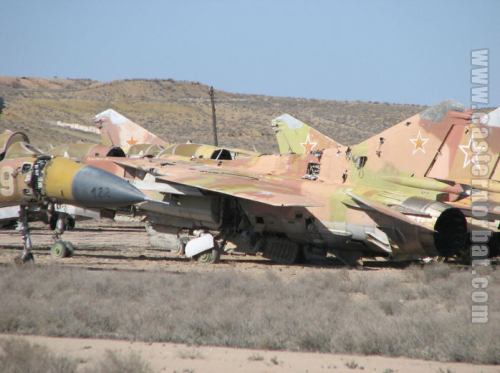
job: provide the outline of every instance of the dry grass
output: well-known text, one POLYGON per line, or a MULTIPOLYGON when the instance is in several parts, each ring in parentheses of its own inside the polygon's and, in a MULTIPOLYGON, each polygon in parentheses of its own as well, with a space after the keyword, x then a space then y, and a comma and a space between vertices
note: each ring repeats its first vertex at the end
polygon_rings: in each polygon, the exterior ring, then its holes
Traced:
POLYGON ((181 350, 178 352, 178 356, 183 359, 189 359, 193 360, 198 359, 204 359, 205 357, 199 350, 195 348, 192 348, 190 349, 185 350, 181 350))
POLYGON ((5 373, 71 373, 75 373, 78 365, 76 361, 62 357, 58 357, 51 353, 45 346, 33 345, 26 341, 10 339, 6 340, 0 340, 0 372, 5 373))
POLYGON ((386 271, 379 273, 342 269, 301 278, 287 282, 270 273, 266 278, 251 277, 237 272, 209 274, 183 274, 163 272, 101 272, 61 268, 57 266, 26 268, 5 267, 0 274, 0 332, 37 334, 54 336, 112 338, 132 340, 177 342, 198 345, 211 345, 269 349, 279 349, 410 357, 436 360, 500 364, 500 316, 497 311, 500 305, 498 283, 500 276, 498 271, 488 270, 490 319, 486 325, 471 324, 471 273, 437 263, 422 268, 415 266, 402 271, 386 271))
POLYGON ((89 367, 85 367, 83 371, 79 369, 79 361, 61 356, 56 356, 45 347, 37 344, 32 344, 26 341, 13 339, 0 339, 0 372, 5 373, 74 373, 78 372, 89 373, 154 373, 149 365, 142 360, 140 356, 134 353, 125 356, 117 352, 107 350, 104 358, 89 367))
POLYGON ((122 355, 121 353, 110 350, 107 350, 104 358, 93 366, 84 370, 84 373, 153 373, 153 370, 148 363, 144 362, 139 354, 132 352, 127 355, 122 355))

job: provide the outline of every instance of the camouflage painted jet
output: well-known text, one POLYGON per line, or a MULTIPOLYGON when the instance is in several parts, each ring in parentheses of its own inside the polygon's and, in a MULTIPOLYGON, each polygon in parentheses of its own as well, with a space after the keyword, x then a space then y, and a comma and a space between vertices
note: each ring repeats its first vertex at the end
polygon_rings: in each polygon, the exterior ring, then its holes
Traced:
POLYGON ((31 247, 31 238, 28 225, 29 220, 41 220, 50 224, 54 230, 54 244, 51 254, 56 257, 63 257, 73 252, 72 243, 60 241, 60 237, 67 225, 74 223, 74 218, 98 218, 102 210, 131 205, 135 203, 145 201, 146 197, 137 189, 121 178, 94 167, 77 163, 67 158, 47 155, 29 143, 28 137, 23 133, 6 130, 0 137, 0 221, 18 221, 24 244, 24 250, 20 257, 21 261, 32 260, 31 247))
MULTIPOLYGON (((402 157, 403 161, 397 164, 397 170, 404 171, 411 169, 413 176, 422 176, 438 180, 442 179, 449 180, 466 185, 471 183, 471 179, 477 179, 478 166, 491 171, 486 175, 482 175, 481 182, 488 181, 489 186, 486 191, 490 193, 489 200, 500 201, 500 173, 497 169, 500 148, 499 143, 500 107, 486 115, 475 115, 463 105, 450 100, 446 100, 428 109, 417 115, 402 121, 398 126, 404 123, 408 126, 412 124, 417 124, 423 129, 418 129, 409 140, 413 145, 412 153, 402 157), (440 121, 433 124, 433 128, 427 127, 430 118, 440 121)), ((273 120, 270 125, 275 131, 280 150, 291 146, 300 154, 305 153, 296 134, 295 126, 289 123, 303 123, 286 114, 273 120), (289 118, 285 122, 282 118, 289 118)), ((401 149, 397 147, 382 151, 386 136, 394 136, 392 128, 382 133, 378 140, 375 136, 369 145, 373 148, 378 148, 375 153, 395 165, 390 160, 399 156, 393 152, 401 149)), ((306 125, 302 125, 308 130, 314 131, 315 142, 311 145, 318 150, 323 150, 330 139, 306 125)), ((471 198, 463 198, 455 205, 465 208, 471 205, 471 198)), ((472 188, 471 193, 477 193, 485 187, 472 188)), ((360 146, 353 146, 352 151, 357 152, 360 146)), ((498 228, 498 224, 494 223, 493 227, 498 228)))
MULTIPOLYGON (((488 154, 495 161, 498 156, 495 141, 491 141, 487 150, 477 146, 486 136, 479 128, 473 129, 473 113, 462 104, 450 100, 446 100, 422 112, 403 121, 397 125, 381 133, 379 137, 375 136, 367 142, 352 147, 352 151, 357 151, 362 145, 377 149, 375 154, 393 164, 397 164, 400 171, 405 171, 411 167, 413 175, 442 179, 469 182, 472 175, 470 168, 477 163, 477 158, 488 154), (386 150, 385 136, 399 136, 402 124, 411 127, 419 126, 418 130, 409 141, 414 145, 407 157, 403 157, 403 162, 395 162, 391 159, 397 158, 400 148, 393 146, 386 150), (415 159, 418 155, 418 167, 414 164, 408 164, 407 160, 415 159)), ((304 154, 313 151, 339 147, 338 143, 289 115, 285 114, 271 121, 271 126, 275 132, 281 154, 289 153, 304 154), (303 142, 306 137, 314 140, 306 141, 308 146, 303 142), (299 136, 297 128, 302 130, 299 136)), ((500 127, 500 107, 487 115, 475 119, 478 124, 491 127, 500 127)), ((495 139, 497 129, 490 129, 488 133, 492 132, 495 139)), ((401 148, 405 148, 405 144, 401 144, 401 148)))
POLYGON ((185 143, 187 144, 169 144, 154 134, 135 123, 112 109, 109 109, 96 115, 94 121, 100 130, 102 144, 108 146, 120 147, 126 152, 128 157, 142 157, 147 156, 160 158, 166 154, 170 160, 175 156, 175 158, 184 160, 197 159, 228 160, 259 155, 259 153, 240 149, 227 148, 203 144, 185 143))
MULTIPOLYGON (((330 252, 348 264, 354 264, 366 257, 382 257, 393 260, 416 259, 431 256, 453 256, 463 249, 467 236, 466 215, 470 213, 470 206, 460 205, 459 201, 492 187, 471 187, 471 179, 461 181, 447 180, 447 176, 467 173, 453 169, 464 164, 460 142, 464 134, 475 143, 484 126, 471 126, 471 112, 453 102, 446 101, 390 128, 380 134, 352 147, 338 144, 304 154, 261 155, 257 157, 213 163, 188 162, 165 158, 132 159, 87 157, 84 161, 129 179, 153 200, 141 204, 139 211, 145 214, 153 234, 168 247, 182 251, 189 257, 197 257, 204 261, 217 261, 221 249, 230 247, 251 255, 260 252, 265 256, 279 262, 292 263, 302 254, 308 259, 325 257, 330 252)), ((492 132, 490 152, 496 157, 489 163, 496 165, 500 151, 500 130, 492 132)), ((499 218, 492 208, 488 215, 491 220, 499 218)), ((479 162, 479 154, 474 151, 473 158, 479 162)))
POLYGON ((169 144, 154 134, 133 122, 112 109, 109 109, 95 116, 94 121, 101 133, 101 143, 97 144, 85 143, 60 145, 50 150, 46 153, 73 159, 80 159, 86 156, 100 156, 140 158, 145 157, 161 157, 165 155, 170 159, 189 160, 194 159, 220 161, 256 156, 260 153, 235 148, 217 147, 210 145, 189 143, 169 144))

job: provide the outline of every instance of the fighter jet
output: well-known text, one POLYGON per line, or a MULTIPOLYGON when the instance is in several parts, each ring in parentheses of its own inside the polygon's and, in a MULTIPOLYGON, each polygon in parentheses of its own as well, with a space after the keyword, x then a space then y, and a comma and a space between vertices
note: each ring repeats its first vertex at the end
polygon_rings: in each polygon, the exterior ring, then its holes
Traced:
MULTIPOLYGON (((118 147, 124 150, 128 157, 137 158, 146 157, 156 157, 160 158, 164 155, 171 159, 187 160, 196 159, 212 160, 219 161, 236 159, 246 157, 258 156, 259 153, 241 149, 221 147, 204 144, 186 143, 169 143, 112 109, 108 109, 95 116, 94 121, 100 131, 102 144, 106 146, 118 147)), ((109 153, 108 156, 118 156, 109 153)), ((104 156, 103 151, 100 155, 104 156)), ((90 153, 85 155, 94 155, 90 153)))
MULTIPOLYGON (((477 115, 463 105, 451 100, 446 100, 416 115, 401 122, 408 126, 417 124, 420 128, 410 140, 414 146, 411 157, 405 157, 403 162, 396 163, 390 160, 397 158, 397 154, 382 151, 385 139, 374 137, 371 146, 375 148, 381 148, 376 151, 378 156, 384 158, 393 165, 397 164, 398 170, 403 171, 411 169, 413 176, 426 177, 434 179, 452 180, 457 183, 470 184, 478 167, 481 163, 483 168, 489 170, 488 175, 483 175, 483 180, 487 180, 489 185, 490 199, 500 199, 500 188, 495 186, 500 180, 496 165, 499 155, 498 136, 500 124, 500 107, 486 115, 477 115), (431 118, 437 121, 433 125, 436 130, 428 130, 427 126, 431 118), (406 162, 417 158, 418 155, 418 164, 406 162)), ((297 126, 292 123, 303 123, 289 115, 285 114, 273 120, 270 125, 275 131, 280 150, 285 150, 292 146, 300 155, 305 152, 300 146, 300 141, 295 135, 297 126)), ((331 139, 308 126, 303 124, 307 131, 314 131, 315 142, 311 144, 317 150, 323 150, 331 139)), ((463 207, 470 204, 470 198, 459 200, 463 207)), ((354 146, 352 150, 356 152, 358 148, 354 146)), ((400 150, 395 146, 396 151, 400 150)))
MULTIPOLYGON (((468 182, 472 176, 470 166, 477 163, 477 157, 484 157, 487 153, 494 162, 498 156, 498 146, 493 141, 487 149, 477 145, 484 139, 485 135, 479 128, 473 129, 473 112, 460 103, 450 100, 445 100, 432 107, 427 109, 420 113, 404 120, 395 126, 372 138, 369 143, 363 142, 363 146, 368 145, 373 148, 377 148, 376 155, 393 165, 397 164, 398 170, 403 171, 412 168, 414 176, 420 176, 468 182), (400 149, 394 146, 389 149, 384 144, 386 136, 393 136, 397 138, 401 131, 400 127, 408 127, 408 132, 415 128, 413 135, 409 140, 413 146, 409 157, 403 157, 403 162, 395 162, 400 149), (418 164, 408 164, 407 160, 413 160, 417 154, 419 157, 418 164)), ((291 153, 304 154, 329 148, 339 148, 340 144, 288 114, 284 114, 271 121, 271 126, 275 133, 281 154, 291 153)), ((476 118, 476 124, 492 127, 500 127, 500 107, 487 115, 476 118)), ((351 151, 357 151, 360 146, 353 146, 351 151)), ((496 137, 496 129, 489 129, 488 134, 493 131, 496 137)))
MULTIPOLYGON (((403 165, 403 169, 413 169, 413 176, 424 176, 429 178, 450 180, 463 185, 472 184, 468 196, 457 201, 447 203, 465 210, 466 215, 471 215, 470 211, 473 205, 473 200, 478 200, 479 193, 488 193, 482 203, 495 213, 500 201, 499 175, 497 169, 499 154, 499 148, 498 144, 500 121, 500 107, 488 114, 474 113, 461 104, 450 100, 446 100, 433 107, 426 110, 416 116, 406 119, 401 123, 420 123, 420 127, 425 127, 430 117, 454 124, 450 128, 443 122, 443 130, 448 131, 437 148, 426 143, 430 140, 420 132, 411 140, 415 147, 414 151, 418 154, 431 153, 432 157, 424 159, 420 167, 410 163, 403 165), (483 174, 478 179, 478 174, 483 174)), ((285 149, 290 144, 301 151, 299 142, 295 137, 294 127, 289 125, 288 121, 280 120, 284 117, 292 118, 296 123, 301 121, 285 114, 273 120, 270 125, 276 132, 276 137, 281 149, 285 149)), ((498 233, 499 223, 498 218, 490 215, 488 219, 483 220, 480 225, 492 231, 492 238, 489 245, 493 255, 498 254, 500 247, 498 240, 498 233)), ((329 141, 325 135, 315 133, 316 142, 321 143, 322 136, 329 141)), ((469 225, 474 220, 468 217, 469 225)), ((324 149, 319 145, 317 149, 324 149)))
MULTIPOLYGON (((162 158, 133 159, 85 157, 85 162, 127 178, 152 199, 138 206, 149 224, 151 233, 162 238, 164 245, 206 262, 217 261, 221 250, 230 248, 249 254, 259 253, 278 262, 292 263, 301 257, 311 260, 324 258, 329 252, 351 266, 368 257, 379 257, 391 260, 405 260, 436 256, 451 257, 463 250, 467 238, 468 224, 465 216, 470 216, 471 206, 460 205, 460 201, 486 188, 472 187, 471 180, 447 180, 446 176, 453 175, 460 159, 459 139, 465 134, 476 141, 482 128, 471 125, 471 111, 451 101, 446 101, 406 120, 355 146, 343 146, 335 142, 323 149, 312 148, 305 154, 262 155, 250 158, 211 163, 162 158)), ((491 138, 492 166, 498 163, 500 131, 496 131, 491 138)), ((471 148, 474 166, 480 161, 475 148, 471 148)), ((494 220, 499 217, 492 207, 487 218, 494 220)))
POLYGON ((0 221, 17 220, 24 244, 24 250, 19 259, 23 262, 33 260, 31 238, 28 225, 29 220, 40 220, 51 223, 54 229, 52 255, 56 257, 63 257, 73 252, 72 243, 60 241, 60 235, 75 216, 98 217, 101 210, 131 205, 147 200, 144 194, 126 181, 101 169, 78 163, 67 158, 48 155, 29 143, 28 137, 23 133, 6 130, 0 137, 0 221))

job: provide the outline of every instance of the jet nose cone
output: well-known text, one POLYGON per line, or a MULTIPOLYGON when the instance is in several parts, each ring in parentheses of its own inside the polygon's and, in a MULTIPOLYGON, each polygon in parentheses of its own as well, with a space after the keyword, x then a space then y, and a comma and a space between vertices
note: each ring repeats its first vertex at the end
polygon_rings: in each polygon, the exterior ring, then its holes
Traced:
POLYGON ((73 197, 76 202, 86 207, 91 207, 110 208, 131 205, 136 203, 145 201, 145 195, 135 187, 123 179, 108 172, 92 166, 88 165, 78 170, 72 181, 71 188, 73 197))
POLYGON ((111 208, 131 205, 140 202, 145 201, 145 195, 135 187, 119 177, 106 171, 100 169, 93 166, 80 164, 72 160, 61 157, 56 157, 49 162, 44 169, 42 194, 58 203, 66 203, 82 207, 93 208, 111 208))

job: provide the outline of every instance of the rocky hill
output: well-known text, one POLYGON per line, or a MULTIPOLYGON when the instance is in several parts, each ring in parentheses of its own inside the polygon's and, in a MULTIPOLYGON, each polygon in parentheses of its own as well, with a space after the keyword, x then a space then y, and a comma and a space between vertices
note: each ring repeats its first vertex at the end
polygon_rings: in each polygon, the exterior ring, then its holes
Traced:
MULTIPOLYGON (((212 120, 208 86, 195 82, 167 80, 125 80, 102 82, 85 79, 74 79, 18 77, 0 77, 0 95, 5 101, 5 107, 0 124, 0 133, 6 128, 25 131, 33 143, 43 148, 80 140, 94 142, 100 140, 97 135, 54 126, 56 121, 92 126, 92 118, 98 113, 111 108, 170 142, 183 142, 190 140, 194 142, 212 143, 212 120)), ((425 109, 425 106, 391 104, 387 103, 334 101, 231 93, 215 90, 219 140, 221 145, 252 149, 264 152, 277 151, 274 134, 269 124, 272 119, 284 113, 292 115, 344 144, 353 144, 376 134, 390 126, 425 109)))

